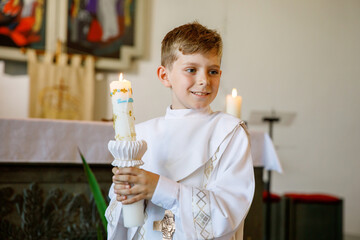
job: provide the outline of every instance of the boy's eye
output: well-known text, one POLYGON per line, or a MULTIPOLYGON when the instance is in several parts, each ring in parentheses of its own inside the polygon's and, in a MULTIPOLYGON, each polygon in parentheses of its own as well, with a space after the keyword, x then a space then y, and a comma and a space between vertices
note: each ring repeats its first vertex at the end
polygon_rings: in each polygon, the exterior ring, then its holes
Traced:
POLYGON ((212 70, 208 72, 211 74, 209 75, 215 75, 219 74, 219 71, 217 70, 212 70))
POLYGON ((197 71, 193 68, 189 68, 185 70, 189 73, 194 73, 197 71))

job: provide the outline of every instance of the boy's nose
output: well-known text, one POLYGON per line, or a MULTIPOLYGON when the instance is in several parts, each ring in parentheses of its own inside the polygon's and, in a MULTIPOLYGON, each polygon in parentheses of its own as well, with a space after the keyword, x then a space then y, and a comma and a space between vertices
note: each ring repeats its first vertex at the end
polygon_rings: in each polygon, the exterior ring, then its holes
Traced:
POLYGON ((208 85, 209 81, 208 76, 205 74, 201 74, 203 75, 199 76, 199 81, 198 79, 199 85, 203 86, 204 85, 208 85))

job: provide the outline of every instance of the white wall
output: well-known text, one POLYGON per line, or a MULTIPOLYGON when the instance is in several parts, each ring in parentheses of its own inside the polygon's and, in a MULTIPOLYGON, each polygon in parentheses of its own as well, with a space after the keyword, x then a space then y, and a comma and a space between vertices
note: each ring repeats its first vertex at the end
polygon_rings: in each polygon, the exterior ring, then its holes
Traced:
MULTIPOLYGON (((167 32, 178 25, 197 20, 203 24, 220 31, 224 39, 223 74, 221 86, 217 99, 212 106, 214 110, 224 110, 225 96, 235 86, 243 98, 243 119, 248 120, 252 111, 269 111, 273 109, 283 112, 296 112, 296 117, 291 126, 275 126, 274 139, 284 170, 283 174, 274 174, 272 188, 275 193, 294 192, 312 193, 317 192, 333 194, 345 199, 344 217, 346 234, 360 235, 360 209, 358 205, 360 201, 360 177, 358 173, 360 166, 360 109, 358 105, 360 101, 360 1, 356 0, 252 1, 226 0, 182 0, 180 5, 177 0, 150 0, 147 47, 148 52, 144 59, 139 61, 133 71, 125 71, 126 78, 133 82, 136 118, 138 122, 163 114, 170 100, 169 90, 164 88, 156 78, 156 69, 160 61, 160 44, 163 37, 167 32)), ((254 126, 250 124, 250 128, 267 130, 267 126, 254 126)), ((109 79, 117 79, 116 74, 109 79)))
MULTIPOLYGON (((221 87, 217 98, 212 106, 213 110, 224 110, 225 96, 235 86, 243 98, 243 120, 249 120, 251 111, 269 111, 273 109, 283 112, 296 112, 296 117, 291 126, 274 126, 274 141, 285 172, 281 175, 275 173, 272 187, 273 191, 280 194, 286 192, 319 192, 337 195, 345 199, 344 217, 346 233, 360 236, 360 186, 360 176, 357 172, 360 168, 360 107, 360 4, 360 0, 317 0, 285 1, 275 0, 265 1, 243 0, 145 0, 149 6, 146 27, 147 35, 145 56, 136 62, 133 69, 125 71, 126 77, 133 82, 135 115, 138 122, 162 115, 170 102, 170 92, 162 86, 156 77, 156 69, 160 61, 160 44, 163 37, 168 31, 181 24, 195 20, 221 32, 224 41, 223 72, 221 87)), ((97 82, 96 98, 97 118, 111 118, 107 81, 97 82), (108 98, 108 105, 103 101, 108 98)), ((255 126, 250 124, 250 128, 267 130, 266 126, 255 126)), ((118 78, 116 74, 109 74, 108 82, 118 78)))

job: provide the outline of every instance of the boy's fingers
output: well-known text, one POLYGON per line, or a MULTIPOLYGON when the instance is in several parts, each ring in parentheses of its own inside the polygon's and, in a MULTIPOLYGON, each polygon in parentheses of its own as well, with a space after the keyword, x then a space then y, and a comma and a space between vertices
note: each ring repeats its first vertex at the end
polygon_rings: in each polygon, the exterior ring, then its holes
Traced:
POLYGON ((133 185, 132 187, 120 188, 120 187, 114 190, 117 194, 129 196, 127 195, 136 195, 140 194, 145 196, 146 194, 146 193, 145 189, 141 186, 137 185, 133 185))
POLYGON ((129 195, 135 195, 139 193, 137 189, 135 188, 119 188, 115 190, 116 193, 122 195, 128 196, 129 195))
POLYGON ((112 178, 114 184, 125 184, 125 182, 124 181, 120 181, 117 176, 118 175, 114 175, 112 178))
POLYGON ((137 194, 139 195, 135 195, 130 198, 128 198, 124 200, 120 201, 123 202, 121 203, 125 205, 127 204, 131 204, 141 200, 145 198, 145 195, 143 194, 137 194))
POLYGON ((118 183, 122 182, 133 183, 137 183, 138 181, 137 177, 132 175, 114 175, 113 178, 113 182, 118 183))
POLYGON ((127 199, 127 196, 121 195, 117 195, 116 197, 117 201, 123 201, 127 199))
POLYGON ((117 167, 113 167, 112 170, 112 174, 113 172, 114 176, 119 168, 117 167))
POLYGON ((119 183, 115 183, 114 188, 114 190, 126 189, 130 189, 131 188, 130 184, 126 183, 122 183, 123 182, 119 183))
POLYGON ((114 174, 127 175, 138 175, 140 173, 140 169, 139 168, 131 167, 125 167, 123 168, 117 168, 117 169, 114 173, 114 174))

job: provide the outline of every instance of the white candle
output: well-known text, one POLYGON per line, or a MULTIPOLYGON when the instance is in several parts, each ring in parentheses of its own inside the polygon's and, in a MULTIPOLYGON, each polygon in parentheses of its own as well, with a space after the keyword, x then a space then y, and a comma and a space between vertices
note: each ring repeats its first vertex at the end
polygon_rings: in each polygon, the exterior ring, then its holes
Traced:
POLYGON ((124 79, 122 73, 120 73, 118 81, 112 81, 110 84, 110 95, 112 100, 113 112, 113 118, 115 133, 115 139, 119 141, 136 141, 136 136, 134 124, 135 119, 133 113, 133 103, 131 83, 130 81, 124 79))
MULTIPOLYGON (((123 78, 123 74, 121 73, 118 81, 114 81, 110 83, 110 93, 113 109, 113 117, 115 133, 115 141, 110 141, 108 146, 110 151, 114 157, 113 166, 122 167, 138 167, 144 163, 140 160, 146 149, 146 144, 138 144, 142 141, 136 141, 136 137, 134 123, 135 119, 133 113, 133 103, 131 82, 123 78), (140 151, 142 156, 138 156, 140 151)), ((143 225, 145 217, 144 212, 144 199, 132 204, 123 205, 123 214, 124 226, 129 228, 143 225)), ((129 199, 134 196, 128 195, 129 199)))
POLYGON ((232 94, 233 95, 227 95, 226 98, 226 112, 238 118, 241 118, 241 110, 242 98, 241 96, 237 96, 237 90, 234 88, 233 87, 232 94))
POLYGON ((124 226, 128 228, 139 226, 143 225, 145 220, 144 209, 144 200, 141 200, 134 203, 125 205, 122 206, 123 210, 123 214, 124 226))

